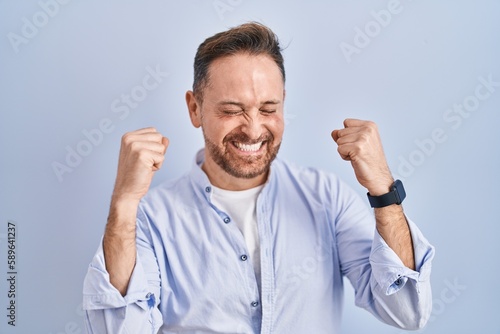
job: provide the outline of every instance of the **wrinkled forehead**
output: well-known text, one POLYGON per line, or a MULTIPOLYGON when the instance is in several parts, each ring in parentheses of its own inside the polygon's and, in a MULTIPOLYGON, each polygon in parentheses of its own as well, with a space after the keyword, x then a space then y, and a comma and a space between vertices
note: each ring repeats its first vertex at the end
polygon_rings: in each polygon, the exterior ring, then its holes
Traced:
POLYGON ((284 84, 282 75, 278 66, 270 56, 264 54, 260 55, 252 55, 243 53, 234 55, 222 57, 215 60, 210 64, 208 74, 208 81, 204 91, 204 96, 211 100, 239 100, 243 101, 256 99, 260 101, 269 100, 282 100, 283 96, 284 84))

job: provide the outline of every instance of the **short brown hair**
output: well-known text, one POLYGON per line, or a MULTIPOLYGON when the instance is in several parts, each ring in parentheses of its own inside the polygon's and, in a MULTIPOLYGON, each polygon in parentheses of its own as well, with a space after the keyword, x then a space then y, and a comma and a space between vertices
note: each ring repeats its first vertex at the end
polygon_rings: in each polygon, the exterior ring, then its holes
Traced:
POLYGON ((251 55, 257 55, 264 54, 270 56, 276 63, 280 70, 284 83, 285 81, 285 75, 284 62, 278 38, 271 29, 260 23, 254 22, 250 22, 232 28, 226 31, 218 33, 213 36, 206 39, 198 48, 194 61, 194 74, 193 89, 194 93, 201 101, 203 96, 203 90, 208 83, 209 75, 208 71, 211 63, 218 58, 233 55, 239 53, 248 53, 251 55))

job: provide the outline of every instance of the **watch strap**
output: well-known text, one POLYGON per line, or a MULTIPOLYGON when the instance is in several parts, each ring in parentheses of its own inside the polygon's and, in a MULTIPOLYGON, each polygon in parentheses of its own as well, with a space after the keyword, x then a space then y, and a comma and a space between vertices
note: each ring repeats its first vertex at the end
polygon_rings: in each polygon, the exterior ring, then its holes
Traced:
POLYGON ((383 195, 377 196, 371 196, 368 192, 367 194, 371 207, 375 208, 379 208, 388 206, 394 204, 400 205, 405 198, 406 197, 406 193, 403 186, 402 182, 400 180, 396 180, 391 187, 391 191, 383 195))

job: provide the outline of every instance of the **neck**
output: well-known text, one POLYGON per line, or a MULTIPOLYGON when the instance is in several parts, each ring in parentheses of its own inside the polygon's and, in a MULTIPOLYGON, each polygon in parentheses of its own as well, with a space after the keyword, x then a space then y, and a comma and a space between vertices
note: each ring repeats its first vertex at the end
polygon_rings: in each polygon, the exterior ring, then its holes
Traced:
POLYGON ((252 188, 256 187, 265 183, 268 176, 268 172, 266 172, 253 178, 240 178, 230 175, 219 166, 215 162, 210 159, 205 159, 201 167, 208 177, 210 181, 210 183, 216 187, 227 190, 236 191, 246 190, 252 188))

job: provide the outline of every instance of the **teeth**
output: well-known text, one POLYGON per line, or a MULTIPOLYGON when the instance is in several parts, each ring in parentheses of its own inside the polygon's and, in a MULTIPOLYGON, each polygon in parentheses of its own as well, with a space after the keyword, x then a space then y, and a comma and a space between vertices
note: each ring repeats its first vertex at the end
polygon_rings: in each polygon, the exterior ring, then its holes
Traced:
POLYGON ((250 152, 254 151, 258 151, 262 145, 262 142, 257 143, 252 145, 235 142, 235 144, 240 150, 250 152))

